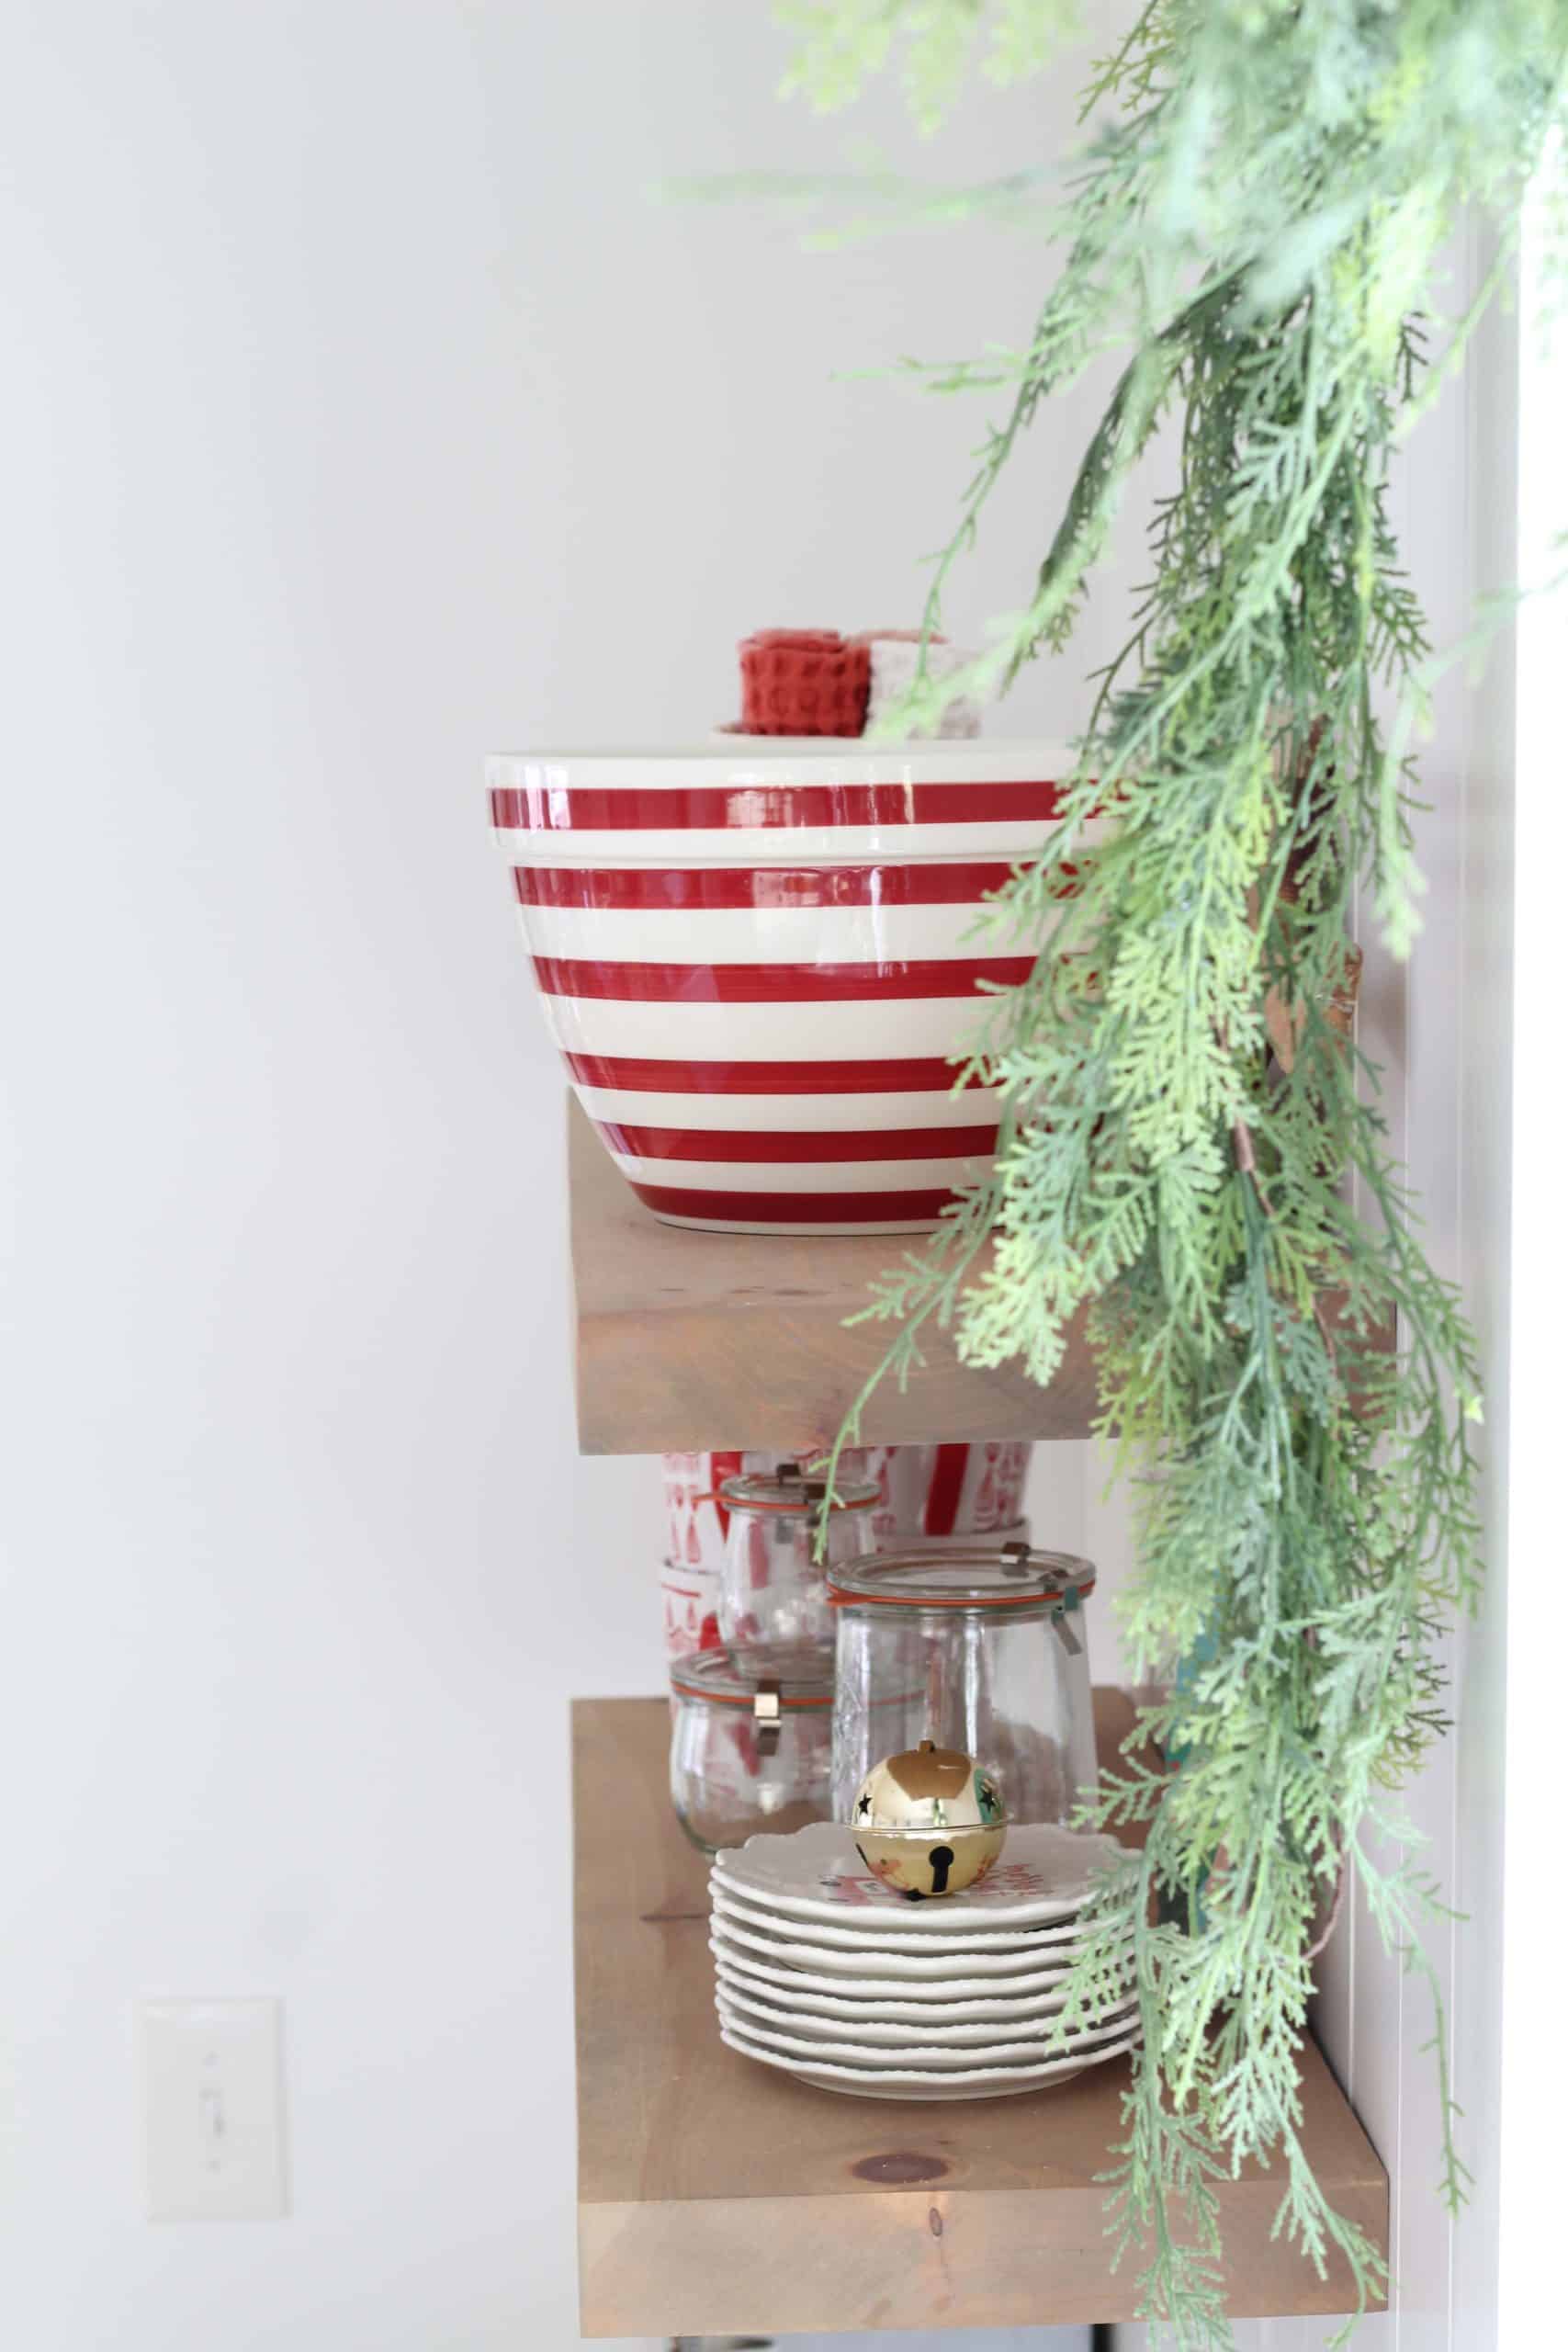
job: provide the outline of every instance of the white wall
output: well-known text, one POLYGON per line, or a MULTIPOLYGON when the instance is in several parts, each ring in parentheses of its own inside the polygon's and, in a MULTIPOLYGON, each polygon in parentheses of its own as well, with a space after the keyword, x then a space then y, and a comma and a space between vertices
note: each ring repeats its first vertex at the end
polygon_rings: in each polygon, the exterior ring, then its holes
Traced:
MULTIPOLYGON (((1561 1556, 1562 1345, 1568 1278, 1561 1235, 1562 1111, 1555 1084, 1562 945, 1560 876, 1568 854, 1568 813, 1562 789, 1562 698, 1565 620, 1562 597, 1530 599, 1519 613, 1514 669, 1513 750, 1517 784, 1514 938, 1515 1080, 1511 1103, 1497 1106, 1487 1077, 1477 1074, 1476 1115, 1507 1112, 1513 1158, 1511 1193, 1499 1222, 1513 1277, 1508 1324, 1507 1479, 1496 1509, 1516 1562, 1505 1611, 1506 1715, 1500 1642, 1494 1644, 1490 1773, 1475 1781, 1485 1802, 1463 1816, 1489 1867, 1475 1893, 1481 1903, 1503 1894, 1507 1935, 1487 1938, 1483 1959, 1502 2025, 1500 2061, 1488 2104, 1489 2140, 1498 2152, 1493 2199, 1500 2226, 1494 2270, 1477 2277, 1471 2262, 1460 2273, 1461 2307, 1488 2314, 1484 2293, 1496 2282, 1495 2342, 1528 2343, 1560 2302, 1560 2132, 1568 2095, 1568 2052, 1562 2037, 1540 2030, 1561 1997, 1560 1811, 1553 1735, 1562 1713, 1561 1661, 1568 1645, 1568 1585, 1549 1566, 1561 1556)), ((1527 220, 1519 261, 1518 565, 1522 580, 1539 583, 1561 572, 1561 521, 1568 504, 1568 452, 1561 427, 1568 389, 1568 334, 1540 335, 1538 314, 1557 298, 1555 213, 1562 161, 1560 152, 1527 220)))
MULTIPOLYGON (((6 1640, 0 1647, 0 1993, 11 2052, 0 2332, 19 2352, 463 2351, 574 2337, 565 1709, 568 1694, 657 1686, 653 1467, 575 1459, 567 1386, 559 1091, 481 818, 480 755, 497 745, 690 735, 733 711, 732 641, 761 623, 903 621, 978 437, 982 413, 829 372, 1026 330, 1039 256, 1006 239, 967 233, 808 257, 777 220, 650 206, 644 191, 665 173, 841 160, 851 133, 776 107, 781 50, 760 6, 448 0, 11 0, 0 62, 6 754, 3 1004, 8 1064, 6 1640), (137 1995, 255 1991, 287 2000, 294 2218, 285 2224, 148 2227, 141 2214, 127 2009, 137 1995)), ((1043 434, 953 616, 964 624, 1015 599, 1082 428, 1081 406, 1043 434)), ((1039 99, 980 96, 942 153, 954 176, 1030 150, 1039 99)), ((1078 662, 1031 676, 1013 726, 1072 724, 1078 662)), ((893 104, 853 125, 910 149, 893 104)))

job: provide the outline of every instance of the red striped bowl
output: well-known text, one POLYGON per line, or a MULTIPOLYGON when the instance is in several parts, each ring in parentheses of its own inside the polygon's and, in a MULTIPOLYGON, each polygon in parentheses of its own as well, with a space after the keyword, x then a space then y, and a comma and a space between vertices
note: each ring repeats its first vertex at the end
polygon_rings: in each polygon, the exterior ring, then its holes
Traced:
POLYGON ((642 755, 519 754, 488 762, 491 825, 511 869, 524 934, 550 1025, 582 1102, 637 1195, 664 1221, 714 1230, 774 1233, 908 1233, 930 1229, 959 1182, 986 1170, 997 1136, 994 1096, 973 1087, 955 1096, 950 1059, 974 1041, 987 1013, 976 982, 1017 983, 1031 967, 1021 942, 972 936, 985 899, 1048 834, 1072 756, 1055 745, 957 742, 900 747, 715 748, 642 755))

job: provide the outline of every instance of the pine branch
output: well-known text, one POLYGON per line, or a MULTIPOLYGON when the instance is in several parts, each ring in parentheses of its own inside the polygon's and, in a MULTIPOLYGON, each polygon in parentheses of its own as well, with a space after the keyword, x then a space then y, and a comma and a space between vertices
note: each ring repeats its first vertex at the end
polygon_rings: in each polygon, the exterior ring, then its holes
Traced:
MULTIPOLYGON (((1058 267, 1026 350, 940 371, 936 385, 1008 384, 1010 412, 987 440, 931 583, 927 626, 1030 428, 1107 351, 1122 363, 1021 607, 966 674, 920 682, 897 728, 1064 646, 1139 457, 1164 418, 1179 418, 1179 482, 1151 514, 1151 570, 1122 650, 1103 669, 1055 831, 999 896, 996 917, 1035 947, 1031 978, 998 999, 968 1071, 1000 1090, 1004 1125, 993 1173, 876 1287, 864 1314, 890 1329, 880 1376, 905 1376, 934 1317, 973 1364, 1019 1363, 1048 1383, 1074 1317, 1087 1312, 1106 1436, 1137 1503, 1138 1573, 1121 1611, 1138 1679, 1169 1680, 1138 1734, 1180 1765, 1168 1775, 1133 1755, 1100 1786, 1098 1824, 1147 1824, 1145 1850, 1105 1892, 1067 1991, 1074 2018, 1102 2007, 1129 1943, 1142 2028, 1108 2208, 1119 2256, 1140 2264, 1142 2310, 1185 2347, 1226 2345, 1215 2183, 1252 2158, 1278 2167, 1278 2228, 1318 2271, 1342 2264, 1359 2306, 1382 2285, 1382 2262, 1314 2182, 1300 2138, 1298 2062, 1312 1969, 1351 1883, 1387 1947, 1430 1990, 1443 2131, 1439 2189, 1452 2209, 1466 2193, 1438 1979, 1421 1946, 1442 1905, 1387 1803, 1446 1729, 1444 1645, 1452 1611, 1474 1602, 1482 1568, 1471 1430, 1481 1410, 1478 1355, 1458 1296, 1424 1255, 1416 1203, 1389 1151, 1377 1069, 1330 1018, 1359 889, 1402 953, 1417 923, 1416 741, 1437 667, 1388 514, 1393 452, 1461 355, 1502 273, 1495 269, 1426 371, 1448 240, 1468 205, 1489 207, 1506 244, 1531 171, 1566 118, 1568 0, 1153 0, 1084 93, 1093 124, 1057 225, 1058 267), (1273 1051, 1280 1005, 1291 1009, 1289 1067, 1273 1051), (1185 1908, 1187 1930, 1154 1923, 1157 1898, 1185 1908)), ((996 14, 961 0, 920 7, 827 2, 809 10, 819 56, 835 17, 869 71, 903 29, 983 41, 996 14)), ((1044 38, 1045 7, 1004 6, 1044 38)))

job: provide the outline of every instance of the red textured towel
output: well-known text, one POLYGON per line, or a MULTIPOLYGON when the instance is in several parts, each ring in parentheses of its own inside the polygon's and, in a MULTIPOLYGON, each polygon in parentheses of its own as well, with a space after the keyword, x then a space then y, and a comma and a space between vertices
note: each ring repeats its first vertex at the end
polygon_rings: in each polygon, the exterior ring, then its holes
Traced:
POLYGON ((863 732, 871 674, 869 646, 847 642, 834 631, 773 629, 756 632, 739 646, 742 691, 741 730, 760 734, 853 737, 863 732))

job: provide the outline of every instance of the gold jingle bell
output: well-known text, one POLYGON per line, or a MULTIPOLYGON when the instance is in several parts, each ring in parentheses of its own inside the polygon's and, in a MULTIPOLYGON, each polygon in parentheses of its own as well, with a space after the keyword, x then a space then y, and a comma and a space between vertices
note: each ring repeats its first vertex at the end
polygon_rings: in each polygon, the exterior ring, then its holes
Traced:
POLYGON ((918 1748, 895 1755, 875 1765, 863 1782, 852 1810, 851 1828, 863 1860, 883 1884, 914 1901, 951 1894, 982 1881, 1001 1853, 1006 1839, 1006 1815, 995 1781, 969 1755, 922 1741, 918 1748))

